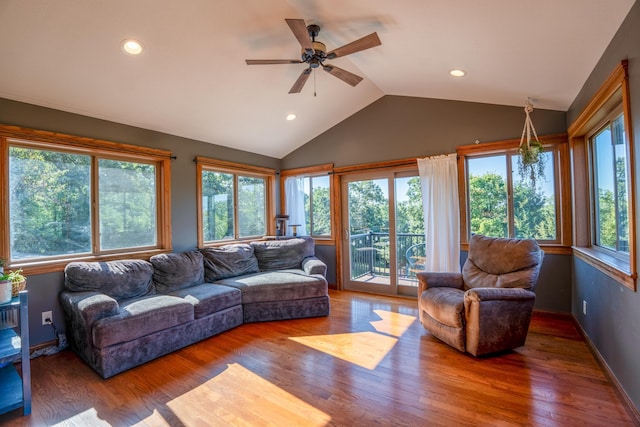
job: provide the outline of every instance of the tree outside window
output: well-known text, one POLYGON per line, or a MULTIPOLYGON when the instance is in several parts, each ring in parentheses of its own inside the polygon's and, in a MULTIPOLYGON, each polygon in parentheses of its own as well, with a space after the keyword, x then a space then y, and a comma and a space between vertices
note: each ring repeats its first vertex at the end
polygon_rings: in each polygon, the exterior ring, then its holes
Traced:
POLYGON ((266 210, 267 212, 267 187, 266 178, 262 177, 246 176, 239 174, 204 169, 201 173, 201 197, 202 205, 201 214, 203 241, 208 242, 263 236, 267 233, 266 210))
POLYGON ((518 154, 508 153, 493 156, 471 157, 467 159, 468 180, 467 178, 470 233, 496 237, 529 238, 546 241, 558 241, 556 180, 555 151, 549 150, 542 153, 546 157, 544 175, 534 182, 526 178, 522 178, 517 170, 518 154))
POLYGON ((96 254, 105 251, 141 249, 158 247, 158 171, 155 163, 98 158, 99 156, 16 145, 9 145, 9 238, 10 258, 13 262, 54 257, 67 257, 79 254, 96 254), (98 184, 94 187, 92 183, 93 169, 97 168, 98 184), (92 194, 93 187, 98 194, 92 194))
POLYGON ((304 222, 304 227, 299 227, 298 232, 305 229, 305 233, 313 237, 327 238, 331 236, 331 215, 330 192, 330 175, 319 175, 317 176, 291 176, 286 178, 288 185, 285 186, 286 213, 292 218, 303 218, 304 222), (298 191, 298 195, 295 197, 287 192, 298 191), (296 185, 292 185, 292 180, 296 180, 296 185))
POLYGON ((590 139, 593 163, 592 168, 592 178, 594 185, 593 211, 595 229, 594 238, 594 244, 602 248, 624 254, 628 257, 629 249, 628 187, 629 182, 624 127, 624 116, 620 115, 613 120, 609 122, 590 139))

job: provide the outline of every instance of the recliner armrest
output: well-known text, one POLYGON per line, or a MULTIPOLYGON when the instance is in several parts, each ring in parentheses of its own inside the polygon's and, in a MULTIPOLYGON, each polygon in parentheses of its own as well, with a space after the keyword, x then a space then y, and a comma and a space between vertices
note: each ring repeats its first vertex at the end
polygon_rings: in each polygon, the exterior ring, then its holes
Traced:
POLYGON ((302 268, 305 272, 305 273, 310 275, 317 274, 321 275, 324 277, 326 276, 327 266, 325 263, 314 256, 306 257, 302 262, 302 268))
POLYGON ((521 288, 473 288, 466 291, 465 296, 465 303, 467 300, 477 302, 503 300, 511 300, 515 301, 520 300, 535 300, 535 293, 531 291, 521 288))
POLYGON ((422 272, 417 274, 419 285, 418 296, 426 289, 436 287, 448 287, 463 290, 464 286, 463 278, 461 273, 451 273, 422 272))

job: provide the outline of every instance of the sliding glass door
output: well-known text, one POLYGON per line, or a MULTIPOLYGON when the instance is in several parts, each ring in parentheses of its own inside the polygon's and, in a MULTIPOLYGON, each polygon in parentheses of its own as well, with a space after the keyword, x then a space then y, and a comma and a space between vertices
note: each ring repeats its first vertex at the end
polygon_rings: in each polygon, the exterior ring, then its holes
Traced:
POLYGON ((396 295, 416 295, 417 284, 415 273, 420 270, 424 257, 424 223, 422 213, 422 202, 417 171, 403 173, 383 172, 345 176, 343 180, 342 194, 343 220, 343 281, 345 289, 376 293, 396 295))

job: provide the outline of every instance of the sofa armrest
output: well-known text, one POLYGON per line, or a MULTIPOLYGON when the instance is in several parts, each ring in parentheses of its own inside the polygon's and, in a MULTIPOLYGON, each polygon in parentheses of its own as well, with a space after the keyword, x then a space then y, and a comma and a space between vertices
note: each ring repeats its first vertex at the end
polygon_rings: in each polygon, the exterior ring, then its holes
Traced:
POLYGON ((314 256, 304 258, 301 264, 302 268, 305 272, 305 273, 309 275, 318 274, 326 278, 327 266, 325 263, 314 256))
POLYGON ((64 312, 67 325, 67 335, 69 336, 72 347, 88 361, 91 357, 91 348, 93 347, 92 336, 92 329, 95 322, 100 319, 118 314, 119 310, 119 305, 116 300, 104 294, 93 291, 75 292, 63 291, 60 295, 60 302, 64 312))
POLYGON ((418 296, 426 289, 436 287, 448 287, 463 290, 464 286, 463 278, 461 273, 453 273, 419 272, 417 276, 419 283, 418 296))

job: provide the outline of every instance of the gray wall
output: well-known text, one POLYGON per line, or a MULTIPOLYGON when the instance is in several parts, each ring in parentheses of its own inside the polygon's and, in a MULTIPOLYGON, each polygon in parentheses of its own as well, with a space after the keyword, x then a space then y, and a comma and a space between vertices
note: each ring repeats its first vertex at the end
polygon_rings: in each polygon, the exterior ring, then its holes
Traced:
MULTIPOLYGON (((282 168, 286 169, 333 162, 336 166, 342 166, 455 152, 456 146, 472 144, 477 139, 483 142, 520 138, 524 121, 524 98, 522 107, 517 107, 455 101, 396 96, 384 96, 378 100, 285 157, 282 161, 282 168)), ((560 312, 569 312, 571 307, 571 255, 547 255, 545 257, 537 290, 536 309, 560 312)), ((536 109, 530 115, 539 135, 566 132, 566 116, 565 112, 536 109)), ((325 246, 325 256, 333 256, 328 264, 336 265, 335 250, 330 254, 325 246)))
MULTIPOLYGON (((455 152, 456 146, 472 144, 477 140, 484 142, 520 138, 524 123, 524 97, 522 107, 397 96, 384 96, 288 155, 282 161, 282 169, 286 169, 328 163, 338 166, 361 164, 387 160, 418 157, 455 152)), ((536 109, 530 114, 538 135, 566 132, 566 116, 564 112, 536 109)))
MULTIPOLYGON (((640 371, 638 365, 640 358, 640 293, 632 291, 578 259, 573 260, 572 312, 575 317, 633 402, 636 408, 640 411, 640 371), (582 314, 582 300, 587 301, 587 316, 582 314)), ((591 98, 622 59, 628 58, 630 79, 632 124, 634 132, 633 142, 636 183, 636 207, 635 218, 636 224, 640 224, 640 204, 638 206, 640 186, 640 115, 640 3, 636 2, 622 25, 567 113, 568 125, 575 120, 591 98)), ((640 254, 638 250, 640 236, 636 230, 636 255, 640 254)))
MULTIPOLYGON (((172 237, 174 251, 182 251, 195 248, 197 244, 196 215, 196 171, 194 157, 203 156, 242 163, 279 169, 280 160, 255 154, 129 126, 8 100, 0 98, 0 123, 118 142, 169 150, 177 157, 172 163, 171 185, 172 237)), ((41 311, 53 310, 54 324, 63 330, 63 319, 57 296, 63 286, 63 273, 58 273, 28 276, 30 333, 32 346, 55 339, 52 327, 41 326, 41 311)))

